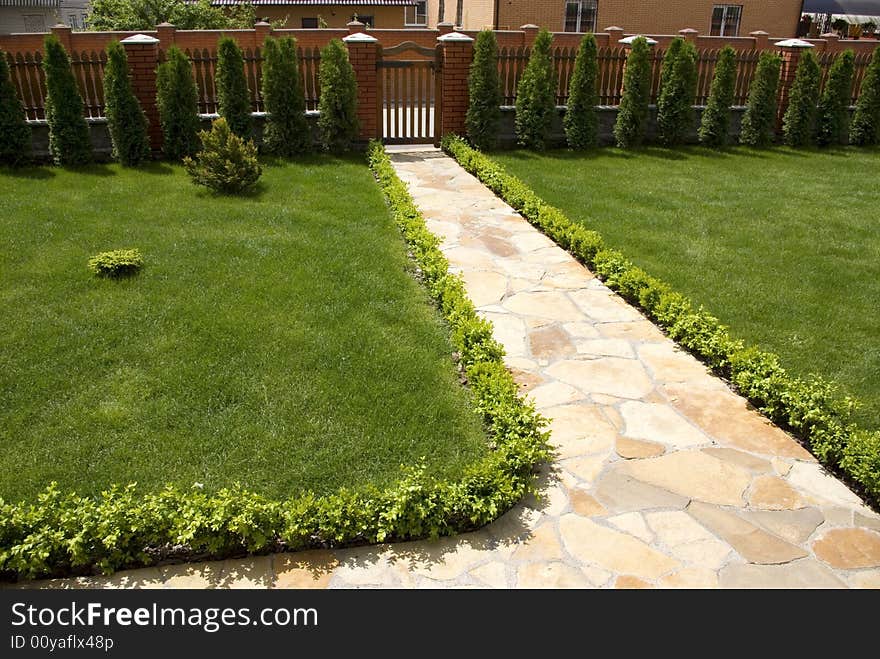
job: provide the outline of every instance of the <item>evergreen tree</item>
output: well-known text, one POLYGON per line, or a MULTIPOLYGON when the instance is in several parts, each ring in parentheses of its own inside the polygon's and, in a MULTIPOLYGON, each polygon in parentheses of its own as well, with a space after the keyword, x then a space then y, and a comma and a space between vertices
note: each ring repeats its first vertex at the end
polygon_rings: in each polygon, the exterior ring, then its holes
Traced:
POLYGON ((866 70, 850 128, 850 143, 857 145, 875 145, 880 143, 880 45, 875 49, 871 62, 866 70))
POLYGON ((830 145, 845 144, 847 140, 850 98, 854 68, 854 54, 852 50, 847 50, 836 57, 829 72, 827 81, 819 103, 818 110, 816 140, 819 145, 830 145))
POLYGON ((515 126, 518 142, 524 147, 541 150, 545 148, 556 109, 555 99, 557 80, 551 52, 552 34, 543 28, 538 34, 531 50, 530 58, 517 89, 515 126))
POLYGON ((597 81, 598 72, 597 45, 595 36, 591 33, 584 36, 580 43, 570 83, 567 108, 563 123, 569 147, 573 149, 585 149, 596 145, 598 122, 596 110, 598 104, 597 81))
POLYGON ((677 59, 685 41, 683 37, 675 37, 670 43, 664 54, 657 94, 658 100, 662 95, 663 91, 669 78, 672 74, 674 69, 674 64, 677 59))
POLYGON ((473 145, 480 149, 489 149, 495 146, 499 127, 501 98, 497 60, 498 48, 494 30, 484 30, 477 35, 474 51, 474 56, 470 68, 468 83, 469 89, 469 105, 466 117, 466 125, 468 137, 473 145))
POLYGON ((175 46, 171 46, 166 53, 166 61, 159 65, 157 72, 157 102, 163 134, 163 154, 171 160, 180 160, 186 156, 191 156, 197 152, 200 146, 198 135, 200 124, 198 109, 198 91, 192 73, 191 62, 184 52, 175 46))
POLYGON ((127 56, 124 48, 120 42, 114 41, 107 45, 108 58, 104 76, 104 88, 108 126, 113 146, 113 156, 124 166, 135 166, 150 157, 150 147, 147 129, 147 119, 133 91, 130 80, 127 56))
POLYGON ((296 41, 292 38, 275 39, 267 36, 263 50, 263 70, 262 83, 265 108, 268 115, 263 135, 263 148, 266 152, 287 157, 306 151, 311 145, 311 136, 305 113, 306 107, 298 62, 296 41))
POLYGON ((218 43, 218 58, 215 78, 219 105, 219 115, 226 119, 228 125, 232 132, 244 139, 250 139, 252 132, 252 121, 250 97, 244 70, 244 61, 242 52, 235 40, 229 37, 222 37, 218 43))
POLYGON ((46 103, 46 117, 49 128, 49 151, 56 165, 76 165, 92 162, 92 147, 89 127, 84 117, 83 102, 72 71, 70 59, 63 46, 55 35, 50 34, 45 39, 43 67, 45 75, 47 92, 46 103))
POLYGON ((782 60, 779 55, 769 52, 761 52, 757 68, 750 89, 748 105, 742 120, 742 128, 740 138, 741 143, 752 146, 766 146, 773 142, 775 131, 777 103, 777 93, 782 60))
POLYGON ((17 165, 28 160, 31 152, 31 130, 26 121, 25 111, 12 82, 5 52, 0 49, 0 164, 17 165))
POLYGON ((706 107, 703 112, 699 134, 700 143, 713 147, 722 147, 727 145, 729 137, 730 113, 734 98, 736 74, 737 68, 734 49, 728 45, 721 50, 717 61, 706 107))
POLYGON ((624 89, 614 128, 614 135, 618 147, 623 148, 638 147, 643 141, 648 117, 651 88, 651 72, 650 47, 645 37, 638 37, 631 43, 631 51, 627 59, 624 81, 624 89))
POLYGON ((789 103, 783 118, 783 137, 786 144, 793 147, 801 147, 810 145, 813 140, 814 128, 819 90, 820 76, 820 68, 817 60, 812 51, 806 50, 801 54, 789 97, 789 103))
POLYGON ((694 117, 693 103, 696 94, 697 74, 696 63, 697 55, 695 47, 689 42, 682 42, 678 55, 670 64, 672 68, 664 84, 658 103, 658 133, 660 141, 667 145, 680 144, 693 125, 694 117))
POLYGON ((332 39, 321 51, 319 77, 321 92, 319 104, 319 116, 318 125, 321 142, 324 148, 331 151, 342 151, 349 148, 358 135, 359 125, 357 115, 357 86, 353 68, 349 60, 347 49, 340 39, 332 39))

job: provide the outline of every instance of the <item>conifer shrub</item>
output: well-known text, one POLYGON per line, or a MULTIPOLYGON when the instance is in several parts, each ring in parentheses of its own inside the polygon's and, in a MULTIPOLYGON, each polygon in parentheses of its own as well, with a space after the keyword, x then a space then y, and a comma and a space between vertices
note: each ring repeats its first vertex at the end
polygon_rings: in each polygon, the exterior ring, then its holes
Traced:
POLYGON ((0 164, 17 165, 27 161, 31 151, 31 130, 26 121, 25 111, 11 80, 6 53, 0 49, 0 164))
POLYGON ((184 163, 187 171, 195 184, 204 186, 216 192, 230 194, 241 192, 253 186, 260 178, 262 170, 257 157, 257 150, 252 140, 244 140, 232 132, 226 120, 222 117, 215 120, 210 131, 202 131, 199 135, 203 148, 194 158, 184 157, 184 163))
POLYGON ((693 103, 696 95, 697 73, 696 63, 697 57, 696 49, 692 43, 683 41, 679 48, 678 56, 669 63, 671 70, 666 77, 658 103, 658 135, 661 142, 669 146, 680 144, 693 125, 694 119, 693 103))
POLYGON ((651 74, 650 47, 645 37, 638 37, 632 43, 630 52, 628 56, 624 78, 624 88, 614 128, 614 136, 618 147, 623 148, 637 147, 643 143, 648 116, 651 88, 651 74))
POLYGON ((321 51, 319 78, 321 93, 319 104, 319 114, 318 125, 321 143, 324 149, 335 152, 347 150, 358 136, 359 124, 357 116, 357 85, 353 68, 350 62, 347 49, 340 39, 332 39, 321 51))
POLYGON ((92 148, 89 127, 84 117, 82 99, 71 68, 71 61, 64 47, 55 35, 50 34, 45 38, 43 67, 45 75, 47 92, 46 103, 46 117, 49 129, 49 151, 56 165, 76 165, 92 162, 92 148))
POLYGON ((817 112, 816 141, 821 146, 845 144, 848 136, 849 108, 853 74, 854 70, 854 54, 852 50, 847 50, 836 57, 831 67, 819 104, 817 112))
POLYGON ((108 57, 104 76, 105 110, 113 147, 112 154, 123 166, 135 166, 150 157, 150 146, 147 131, 147 119, 133 91, 129 75, 128 61, 125 49, 119 41, 113 41, 107 47, 108 57))
POLYGON ((130 276, 138 272, 143 265, 143 258, 138 249, 126 249, 103 252, 90 258, 88 262, 89 269, 96 275, 101 277, 116 278, 130 276))
POLYGON ((192 73, 191 62, 184 52, 176 46, 171 46, 166 53, 166 59, 157 69, 157 102, 163 134, 163 154, 171 160, 180 160, 184 157, 194 155, 198 150, 200 145, 198 135, 200 124, 198 109, 198 92, 192 73))
POLYGON ((280 156, 289 157, 305 151, 311 146, 311 136, 305 113, 306 107, 297 54, 296 40, 290 37, 278 39, 267 37, 264 43, 263 54, 262 94, 265 108, 268 115, 263 134, 262 147, 265 152, 280 156))
POLYGON ((678 58, 680 52, 685 41, 684 37, 675 37, 671 42, 664 53, 658 86, 657 95, 658 100, 662 95, 667 82, 673 72, 675 62, 678 58))
POLYGON ((783 118, 783 139, 788 146, 797 147, 803 147, 812 144, 814 132, 817 106, 817 98, 819 93, 820 69, 818 62, 812 51, 807 50, 801 54, 789 97, 789 103, 783 118))
POLYGON ((858 99, 850 128, 850 143, 864 146, 880 144, 880 45, 874 51, 871 63, 868 66, 863 79, 860 94, 858 99))
POLYGON ((777 104, 777 93, 782 60, 779 55, 769 52, 762 52, 759 59, 754 78, 750 87, 748 106, 743 116, 740 139, 741 143, 752 146, 766 146, 774 141, 777 104))
POLYGON ((466 116, 466 126, 468 138, 473 145, 483 150, 490 149, 496 145, 499 127, 501 98, 497 60, 498 54, 498 44, 493 30, 483 30, 477 36, 474 48, 474 56, 470 68, 468 81, 469 95, 469 104, 466 116))
POLYGON ((701 119, 701 123, 698 134, 701 143, 707 146, 720 147, 727 145, 729 138, 730 114, 735 92, 735 84, 737 68, 734 49, 728 45, 721 50, 716 64, 708 100, 701 119))
POLYGON ((517 88, 515 123, 516 134, 519 144, 527 148, 541 150, 545 148, 551 127, 553 116, 556 110, 555 99, 557 81, 551 52, 552 34, 543 28, 538 34, 532 47, 530 57, 517 88))
POLYGON ((225 119, 232 132, 244 139, 250 139, 252 134, 252 121, 250 97, 244 70, 244 61, 242 52, 235 40, 229 37, 222 37, 218 42, 218 52, 217 67, 215 77, 219 107, 218 114, 225 119))
POLYGON ((596 86, 598 73, 597 44, 593 34, 589 33, 581 39, 570 83, 567 109, 563 122, 568 146, 573 149, 586 149, 596 145, 598 122, 596 110, 599 100, 596 86))

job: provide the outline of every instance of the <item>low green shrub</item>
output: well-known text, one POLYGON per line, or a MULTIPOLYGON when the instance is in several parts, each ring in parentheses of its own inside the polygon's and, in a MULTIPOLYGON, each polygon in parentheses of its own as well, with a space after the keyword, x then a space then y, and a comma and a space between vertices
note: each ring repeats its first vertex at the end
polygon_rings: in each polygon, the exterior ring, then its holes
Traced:
POLYGON ((27 161, 31 152, 31 130, 26 121, 25 111, 13 85, 10 76, 6 53, 0 49, 0 164, 17 165, 27 161))
POLYGON ((614 128, 614 134, 617 146, 621 148, 631 148, 640 146, 644 139, 648 119, 651 90, 651 74, 650 47, 645 37, 638 37, 633 41, 626 65, 623 94, 619 106, 614 128))
POLYGON ((598 119, 596 110, 599 100, 597 89, 598 64, 597 43, 594 34, 590 33, 584 36, 580 43, 569 87, 568 101, 564 121, 564 128, 568 145, 572 149, 581 150, 595 146, 597 141, 598 119))
POLYGON ((184 157, 184 164, 188 173, 195 184, 205 186, 216 192, 227 193, 238 193, 256 184, 263 172, 258 160, 256 147, 251 140, 244 140, 231 131, 225 119, 221 117, 214 121, 210 131, 201 131, 199 136, 203 146, 194 158, 184 157))
POLYGON ((466 127, 468 138, 479 149, 489 149, 495 146, 499 129, 501 97, 497 59, 498 47, 494 31, 490 30, 483 30, 477 36, 474 48, 474 56, 470 67, 468 80, 469 96, 469 104, 466 116, 466 127))
POLYGON ((195 155, 200 145, 198 135, 200 124, 198 109, 198 92, 192 73, 192 65, 186 54, 176 46, 171 46, 166 53, 165 61, 157 68, 157 102, 163 134, 163 152, 166 158, 180 161, 183 157, 195 155))
POLYGON ((747 109, 743 115, 740 142, 749 146, 762 147, 772 143, 775 136, 775 130, 777 103, 777 92, 782 61, 778 54, 762 51, 750 89, 747 109))
POLYGON ((143 258, 138 249, 127 249, 102 252, 90 258, 87 266, 95 275, 112 278, 118 278, 133 275, 143 267, 143 258))
POLYGON ((49 150, 55 165, 78 165, 92 162, 92 148, 89 127, 84 117, 83 102, 72 71, 70 59, 64 47, 55 35, 50 34, 45 38, 43 67, 46 81, 46 117, 49 128, 49 150))
POLYGON ((120 42, 114 41, 107 45, 108 60, 105 67, 104 86, 108 127, 113 145, 112 154, 123 166, 135 166, 150 157, 150 145, 147 133, 147 119, 135 95, 131 85, 127 56, 124 48, 120 42))
POLYGON ((543 28, 538 34, 532 46, 529 60, 518 85, 515 106, 515 130, 518 143, 527 148, 540 150, 545 148, 556 107, 555 102, 557 79, 551 54, 552 34, 543 28))
POLYGON ((666 284, 636 267, 619 252, 606 248, 599 234, 569 220, 560 210, 546 204, 520 180, 506 173, 500 165, 454 136, 445 136, 442 142, 443 149, 527 219, 586 265, 612 289, 641 309, 675 341, 702 360, 719 375, 727 379, 767 417, 800 437, 819 460, 858 485, 865 496, 875 502, 880 502, 880 432, 867 432, 850 421, 855 402, 847 397, 841 397, 833 384, 818 378, 804 380, 791 375, 782 367, 777 356, 745 345, 730 335, 728 329, 702 307, 697 307, 666 284))

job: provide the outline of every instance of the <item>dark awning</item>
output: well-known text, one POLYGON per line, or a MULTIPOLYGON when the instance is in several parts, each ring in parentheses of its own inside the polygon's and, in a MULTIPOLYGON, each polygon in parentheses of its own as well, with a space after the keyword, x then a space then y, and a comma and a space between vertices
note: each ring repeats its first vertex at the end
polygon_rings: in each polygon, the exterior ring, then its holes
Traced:
POLYGON ((873 16, 880 15, 880 0, 804 0, 803 13, 815 13, 865 15, 873 16))
POLYGON ((58 8, 60 4, 60 0, 0 0, 0 7, 29 7, 33 8, 37 7, 42 8, 58 8))

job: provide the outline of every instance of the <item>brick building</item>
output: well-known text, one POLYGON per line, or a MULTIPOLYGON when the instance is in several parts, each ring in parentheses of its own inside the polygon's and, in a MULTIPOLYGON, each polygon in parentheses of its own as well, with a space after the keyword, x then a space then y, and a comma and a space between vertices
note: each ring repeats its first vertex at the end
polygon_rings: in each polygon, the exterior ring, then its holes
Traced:
POLYGON ((84 29, 88 12, 88 0, 0 0, 0 34, 7 33, 38 33, 45 32, 48 28, 57 23, 62 22, 76 29, 84 29))
POLYGON ((426 0, 210 0, 214 6, 227 6, 241 4, 254 4, 258 18, 271 22, 284 20, 286 28, 303 29, 324 27, 329 28, 344 28, 347 23, 355 19, 374 28, 387 29, 410 27, 427 27, 426 0))

